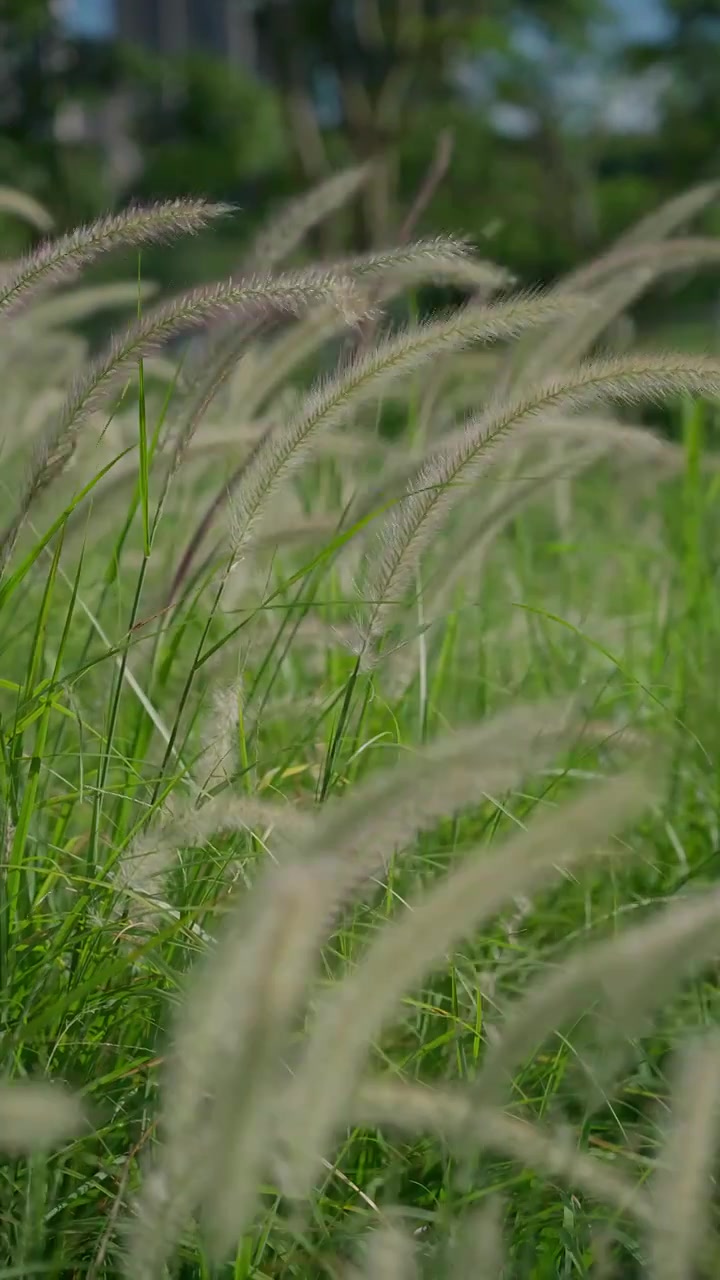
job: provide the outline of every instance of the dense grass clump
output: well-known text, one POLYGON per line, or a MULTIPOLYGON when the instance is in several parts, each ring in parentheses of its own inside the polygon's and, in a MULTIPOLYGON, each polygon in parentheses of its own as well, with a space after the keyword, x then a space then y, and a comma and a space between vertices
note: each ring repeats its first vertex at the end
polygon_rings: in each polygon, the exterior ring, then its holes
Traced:
POLYGON ((161 1280, 161 1276, 520 1276, 643 1274, 666 1280, 713 1274, 720 1258, 713 1181, 719 1134, 717 1011, 719 740, 712 682, 719 640, 714 406, 720 392, 720 359, 619 344, 615 320, 663 273, 716 262, 718 244, 684 228, 718 193, 704 186, 663 208, 596 261, 546 292, 511 289, 507 274, 456 239, 433 239, 313 266, 285 266, 307 230, 360 190, 369 171, 352 170, 280 213, 230 279, 149 305, 150 282, 75 288, 77 272, 105 251, 198 232, 227 208, 183 201, 110 216, 4 266, 0 286, 4 391, 0 705, 0 949, 3 1081, 0 1085, 0 1277, 43 1275, 161 1280), (131 305, 136 317, 91 353, 74 324, 131 305), (671 403, 681 425, 679 444, 634 421, 635 407, 671 403), (460 302, 422 317, 403 303, 425 285, 452 287, 460 302))

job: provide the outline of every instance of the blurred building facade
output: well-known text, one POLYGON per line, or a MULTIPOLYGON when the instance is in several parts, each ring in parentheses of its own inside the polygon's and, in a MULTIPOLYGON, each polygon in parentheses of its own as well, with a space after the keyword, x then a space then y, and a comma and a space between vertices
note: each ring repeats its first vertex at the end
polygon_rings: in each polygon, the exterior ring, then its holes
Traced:
MULTIPOLYGON (((54 0, 55 11, 66 33, 90 45, 116 39, 164 59, 204 53, 222 60, 241 71, 259 74, 258 52, 253 13, 256 0, 54 0)), ((133 121, 139 111, 148 110, 146 99, 132 90, 110 92, 105 99, 89 108, 71 95, 58 106, 54 132, 59 143, 99 143, 105 154, 106 172, 110 189, 121 193, 142 171, 142 153, 132 140, 133 121)), ((160 93, 162 101, 178 92, 176 77, 160 93)))
POLYGON ((251 7, 242 0, 116 0, 116 33, 122 40, 138 44, 162 56, 180 55, 195 52, 209 53, 251 70, 256 68, 257 51, 251 7))

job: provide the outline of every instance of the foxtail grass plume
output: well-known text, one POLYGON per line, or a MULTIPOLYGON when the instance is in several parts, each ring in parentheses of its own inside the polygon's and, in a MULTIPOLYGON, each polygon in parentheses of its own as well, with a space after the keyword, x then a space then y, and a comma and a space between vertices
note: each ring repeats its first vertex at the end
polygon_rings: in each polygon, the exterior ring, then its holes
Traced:
POLYGON ((170 1249, 188 1215, 205 1202, 204 1218, 220 1255, 252 1211, 261 1159, 266 1159, 280 1090, 272 1058, 306 999, 306 991, 335 910, 362 883, 398 840, 407 841, 420 829, 480 795, 489 784, 496 792, 510 785, 557 744, 568 730, 568 706, 516 709, 486 725, 431 748, 388 779, 379 776, 327 810, 283 855, 279 869, 267 871, 258 887, 227 924, 222 942, 194 977, 177 1025, 164 1088, 164 1148, 141 1196, 130 1248, 127 1276, 150 1277, 170 1249))
POLYGON ((504 1274, 505 1252, 502 1228, 504 1204, 500 1196, 496 1195, 480 1208, 465 1213, 461 1220, 449 1253, 447 1270, 448 1280, 498 1280, 504 1274))
POLYGON ((496 264, 476 257, 469 242, 455 237, 438 236, 342 260, 338 265, 361 283, 366 283, 372 287, 374 303, 378 304, 387 300, 388 292, 423 282, 454 285, 469 292, 497 290, 511 281, 510 273, 496 264))
POLYGON ((650 1014, 672 995, 677 986, 719 952, 718 925, 720 918, 720 891, 716 890, 674 903, 649 921, 570 956, 554 973, 545 971, 509 1011, 497 1040, 489 1046, 473 1088, 478 1104, 498 1102, 504 1097, 518 1068, 552 1033, 582 1015, 602 1015, 605 1037, 608 1020, 633 1035, 650 1014))
POLYGON ((369 177, 370 165, 359 165, 340 171, 297 198, 290 201, 274 216, 253 241, 245 256, 247 269, 254 272, 268 270, 287 258, 300 244, 310 230, 335 212, 358 192, 369 177))
POLYGON ((45 207, 33 197, 26 193, 3 185, 0 189, 0 212, 9 213, 20 218, 40 232, 49 232, 53 225, 53 218, 45 207))
MULTIPOLYGON (((374 310, 380 309, 406 288, 426 283, 451 283, 470 291, 482 288, 487 292, 492 286, 506 283, 500 269, 474 258, 466 242, 446 237, 438 237, 409 245, 342 260, 337 268, 351 275, 359 287, 367 290, 374 310)), ((242 403, 253 412, 261 406, 288 375, 341 330, 337 311, 325 306, 313 310, 293 329, 281 335, 260 352, 260 369, 252 371, 242 387, 242 403)))
POLYGON ((443 1088, 378 1080, 361 1083, 348 1107, 350 1123, 367 1128, 394 1128, 413 1135, 423 1132, 435 1133, 461 1150, 481 1148, 513 1161, 525 1169, 533 1168, 595 1201, 607 1204, 647 1226, 652 1222, 652 1215, 647 1195, 619 1171, 572 1145, 567 1136, 488 1107, 478 1107, 470 1090, 465 1087, 443 1088))
POLYGON ((651 1280, 689 1280, 693 1275, 707 1272, 711 1209, 715 1188, 714 1175, 720 1139, 720 1039, 716 1032, 678 1052, 670 1101, 670 1122, 651 1185, 652 1227, 648 1234, 651 1280))
POLYGON ((90 415, 102 405, 132 364, 160 346, 175 334, 203 324, 211 317, 223 314, 243 315, 277 311, 295 314, 314 301, 331 299, 344 309, 352 305, 352 285, 334 274, 309 270, 280 276, 221 282, 213 286, 194 289, 142 317, 111 343, 107 349, 76 382, 57 421, 40 444, 21 499, 17 516, 0 538, 0 564, 6 559, 25 518, 36 498, 63 472, 74 452, 78 433, 90 415))
MULTIPOLYGON (((504 483, 508 476, 508 468, 502 471, 500 485, 488 485, 477 508, 469 505, 460 527, 444 540, 441 549, 423 573, 423 600, 425 608, 431 605, 437 618, 468 566, 468 557, 473 556, 474 575, 503 529, 556 479, 573 480, 604 457, 617 458, 623 467, 654 462, 659 471, 676 472, 684 466, 684 451, 646 428, 633 427, 609 418, 558 416, 515 428, 511 435, 497 442, 493 454, 493 464, 515 463, 515 472, 509 469, 510 486, 504 483), (516 473, 534 445, 542 461, 532 463, 530 479, 517 478, 516 473)), ((384 678, 393 680, 389 672, 398 666, 407 668, 408 653, 405 646, 398 644, 383 662, 384 678)), ((431 460, 441 448, 445 451, 465 442, 466 428, 445 434, 426 455, 431 460)), ((414 468, 404 462, 401 474, 406 474, 414 468)))
MULTIPOLYGON (((284 206, 254 240, 245 255, 243 271, 252 275, 269 272, 291 255, 312 228, 334 212, 357 192, 368 178, 369 166, 356 166, 340 172, 284 206)), ((195 371, 199 378, 199 386, 193 377, 194 395, 183 434, 192 435, 203 415, 236 366, 242 349, 250 337, 255 326, 231 326, 226 318, 215 326, 214 332, 200 339, 200 357, 195 371)), ((329 309, 333 322, 337 324, 337 311, 329 309)), ((175 469, 183 457, 181 452, 176 460, 175 469)), ((343 274, 333 263, 333 269, 343 274)), ((196 364, 191 358, 191 368, 196 364)))
POLYGON ((673 233, 686 225, 716 201, 720 195, 720 182, 715 181, 698 185, 672 198, 640 220, 618 238, 609 251, 589 264, 585 264, 566 274, 558 287, 573 292, 583 288, 583 280, 588 281, 588 274, 605 269, 600 263, 622 262, 624 255, 647 247, 650 253, 664 244, 673 233))
MULTIPOLYGON (((498 269, 470 258, 465 243, 446 238, 438 238, 349 259, 337 264, 335 269, 349 274, 361 290, 366 304, 377 308, 409 285, 427 280, 455 284, 465 288, 488 292, 502 282, 498 269)), ((339 332, 348 320, 337 309, 326 305, 315 308, 304 322, 265 347, 258 366, 252 359, 248 362, 250 370, 234 393, 245 415, 255 414, 298 365, 339 332)), ((173 457, 166 478, 166 489, 184 461, 198 428, 216 397, 236 371, 240 355, 251 335, 245 330, 231 332, 226 324, 210 343, 183 422, 177 434, 173 457)), ((244 461, 211 502, 181 559, 177 579, 172 584, 169 603, 173 598, 212 522, 237 489, 246 485, 248 466, 244 461)), ((242 521, 234 525, 242 543, 242 521)))
POLYGON ((145 928, 165 918, 168 893, 168 878, 180 864, 180 850, 187 848, 202 848, 212 839, 234 834, 260 833, 264 844, 272 837, 273 851, 282 851, 312 830, 311 816, 293 805, 274 802, 263 797, 238 795, 224 791, 197 807, 190 799, 174 806, 138 835, 118 859, 113 869, 113 886, 120 896, 119 909, 128 910, 133 924, 145 928))
POLYGON ((493 446, 518 425, 528 425, 548 414, 566 414, 609 399, 629 404, 681 394, 717 396, 720 392, 720 361, 707 357, 676 354, 642 354, 589 361, 556 377, 545 379, 489 406, 485 412, 468 423, 463 441, 451 449, 441 450, 423 466, 405 496, 380 528, 378 553, 370 558, 361 588, 367 604, 361 624, 362 647, 368 664, 377 656, 379 642, 394 620, 423 552, 455 504, 462 499, 465 486, 477 480, 490 463, 493 446))
MULTIPOLYGON (((609 277, 636 269, 649 269, 654 278, 676 270, 681 271, 695 268, 706 263, 713 264, 720 260, 720 238, 705 236, 685 236, 655 242, 622 244, 572 274, 572 293, 585 291, 599 284, 604 284, 609 277)), ((570 287, 566 282, 564 287, 570 287)))
POLYGON ((161 1147, 140 1191, 128 1236, 124 1274, 133 1280, 157 1280, 190 1216, 200 1209, 215 1258, 221 1259, 236 1245, 252 1216, 268 1161, 273 1114, 283 1082, 282 1056, 315 959, 315 939, 306 926, 323 872, 316 867, 292 867, 266 873, 259 888, 233 912, 216 947, 193 972, 166 1064, 160 1122, 161 1147))
POLYGON ((562 320, 536 344, 528 359, 518 365, 512 382, 517 387, 521 381, 527 385, 544 377, 546 370, 551 369, 557 376, 563 369, 571 368, 587 355, 613 322, 654 282, 655 274, 652 268, 646 264, 614 275, 592 294, 595 306, 573 326, 562 320))
POLYGON ((10 315, 33 299, 42 290, 60 283, 66 283, 102 254, 117 248, 137 247, 170 239, 176 236, 194 234, 230 211, 230 205, 213 204, 201 199, 177 199, 143 208, 132 207, 118 214, 110 214, 55 240, 47 242, 10 266, 0 283, 0 317, 10 315))
POLYGON ((0 1151, 11 1157, 28 1156, 41 1152, 47 1152, 80 1135, 87 1124, 85 1109, 80 1099, 63 1086, 39 1081, 22 1080, 0 1083, 0 1151))
POLYGON ((590 292, 596 305, 576 326, 562 321, 546 336, 537 343, 529 360, 522 365, 520 370, 525 380, 541 376, 548 367, 556 371, 563 367, 569 367, 585 355, 614 321, 659 279, 670 273, 720 263, 720 238, 697 237, 638 244, 617 250, 573 276, 574 291, 590 292))
POLYGON ((227 784, 236 770, 238 763, 239 730, 243 696, 242 684, 237 682, 231 685, 216 688, 211 695, 211 705, 205 713, 201 732, 202 750, 194 765, 194 773, 202 790, 208 791, 219 784, 227 784))
POLYGON ((382 870, 395 852, 409 846, 418 835, 474 804, 497 798, 520 784, 525 777, 548 764, 572 739, 579 726, 579 711, 570 699, 510 707, 479 725, 444 735, 391 768, 387 766, 357 784, 341 797, 327 801, 307 839, 300 842, 296 853, 303 863, 310 858, 335 861, 339 903, 382 870))
POLYGON ((638 221, 616 241, 616 248, 620 249, 636 244, 664 239, 692 220, 720 198, 720 181, 714 180, 696 186, 673 197, 638 221))
POLYGON ((138 305, 148 303, 158 291, 158 285, 149 280, 119 281, 69 289, 43 299, 32 307, 30 314, 18 317, 13 326, 14 335, 19 333, 26 342, 37 336, 38 331, 62 329, 106 310, 113 311, 122 307, 136 312, 138 305))
POLYGON ((551 294, 533 296, 520 296, 493 306, 466 307, 441 319, 418 325, 382 342, 314 392, 290 424, 269 432, 244 470, 235 498, 233 544, 237 555, 271 497, 288 473, 302 461, 318 432, 337 427, 370 398, 379 396, 400 379, 443 353, 460 350, 474 343, 494 341, 511 337, 533 325, 545 323, 565 311, 565 300, 560 301, 551 294))
MULTIPOLYGON (((336 273, 339 280, 352 280, 355 284, 357 304, 355 310, 326 303, 312 308, 306 323, 282 335, 261 352, 259 370, 250 360, 251 376, 239 399, 246 417, 258 411, 275 387, 290 375, 294 368, 350 321, 358 319, 369 304, 368 281, 382 280, 382 301, 411 284, 434 279, 487 285, 491 271, 469 259, 463 243, 439 237, 433 240, 344 260, 327 267, 328 274, 336 273)), ((177 435, 169 479, 175 474, 185 458, 199 425, 218 394, 234 373, 251 334, 247 330, 233 331, 227 323, 215 336, 203 358, 203 365, 182 425, 177 435)), ((244 466, 225 485, 224 494, 231 494, 245 473, 244 466)))
POLYGON ((304 1054, 288 1090, 280 1124, 283 1186, 288 1194, 305 1197, 312 1185, 319 1158, 325 1156, 361 1072, 370 1047, 406 992, 417 987, 425 976, 462 937, 496 915, 512 898, 539 890, 563 868, 590 859, 609 838, 642 812, 649 802, 650 791, 642 774, 630 773, 593 787, 554 813, 540 815, 522 835, 507 840, 495 851, 478 850, 468 856, 460 867, 418 899, 371 944, 355 973, 319 1000, 304 1054))
POLYGON ((369 1235, 365 1243, 363 1264, 355 1271, 355 1280, 418 1280, 420 1274, 417 1261, 415 1243, 411 1235, 398 1226, 388 1224, 375 1227, 369 1235))
MULTIPOLYGON (((515 480, 506 488, 501 485, 497 494, 490 495, 486 505, 469 513, 458 529, 444 539, 438 553, 423 572, 422 596, 424 615, 423 636, 445 620, 453 598, 466 574, 471 573, 477 589, 482 590, 483 571, 494 545, 511 522, 541 496, 558 476, 575 479, 605 456, 612 445, 596 439, 596 443, 557 448, 548 462, 538 467, 529 480, 515 480)), ((416 647, 401 624, 400 636, 383 658, 382 675, 383 687, 395 701, 401 702, 416 677, 418 659, 416 647)), ((357 631, 351 631, 350 647, 357 642, 357 631)))
MULTIPOLYGON (((590 344, 612 320, 651 283, 655 275, 682 265, 677 259, 673 241, 667 239, 715 201, 720 193, 720 183, 714 182, 700 185, 671 199, 625 232, 608 251, 589 263, 573 269, 556 286, 560 292, 592 291, 595 284, 609 284, 596 326, 588 326, 583 336, 574 335, 564 326, 553 336, 556 340, 553 350, 560 352, 563 364, 567 367, 586 353, 590 344), (631 268, 635 273, 628 282, 622 279, 631 268), (567 339, 571 352, 563 347, 563 338, 567 339)), ((523 343, 519 349, 511 353, 497 385, 498 392, 507 393, 514 384, 519 369, 523 370, 523 343)), ((539 352, 534 351, 533 368, 540 377, 544 375, 547 365, 543 365, 539 352)), ((717 252, 717 241, 708 240, 709 261, 713 260, 717 252)), ((703 260, 700 253, 695 261, 686 261, 689 267, 703 260)), ((525 376, 531 376, 532 371, 525 367, 525 376)))

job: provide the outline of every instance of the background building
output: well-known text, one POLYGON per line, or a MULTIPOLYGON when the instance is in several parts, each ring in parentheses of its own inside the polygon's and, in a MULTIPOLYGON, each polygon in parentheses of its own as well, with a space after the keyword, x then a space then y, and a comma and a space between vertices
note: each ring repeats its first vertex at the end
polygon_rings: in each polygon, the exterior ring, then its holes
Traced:
POLYGON ((255 65, 256 49, 251 8, 240 0, 116 0, 115 19, 117 33, 122 40, 140 44, 164 57, 196 51, 214 55, 250 69, 255 65))

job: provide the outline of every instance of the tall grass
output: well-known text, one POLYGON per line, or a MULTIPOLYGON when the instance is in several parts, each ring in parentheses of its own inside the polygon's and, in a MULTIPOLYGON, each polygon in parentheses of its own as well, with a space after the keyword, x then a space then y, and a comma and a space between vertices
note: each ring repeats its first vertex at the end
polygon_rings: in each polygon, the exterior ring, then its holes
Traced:
MULTIPOLYGON (((718 738, 711 686, 718 641, 715 416, 720 360, 707 354, 597 349, 619 314, 664 271, 717 262, 717 242, 683 229, 717 193, 702 187, 669 205, 551 291, 508 291, 508 275, 457 240, 438 238, 309 267, 291 263, 304 232, 362 190, 368 170, 341 174, 275 217, 231 278, 149 306, 150 283, 67 289, 84 265, 108 249, 196 233, 225 210, 194 201, 127 211, 45 244, 2 271, 4 409, 0 701, 0 981, 2 992, 0 1276, 254 1276, 339 1274, 545 1277, 645 1272, 662 1280, 714 1273, 719 1258, 713 1182, 717 1145, 716 1021, 718 738), (128 306, 136 317, 97 353, 71 328, 76 320, 128 306), (458 306, 421 318, 401 300, 426 281, 462 290, 458 306), (676 444, 633 421, 634 407, 675 401, 684 431, 676 444)), ((46 229, 40 211, 5 193, 4 204, 46 229)))

